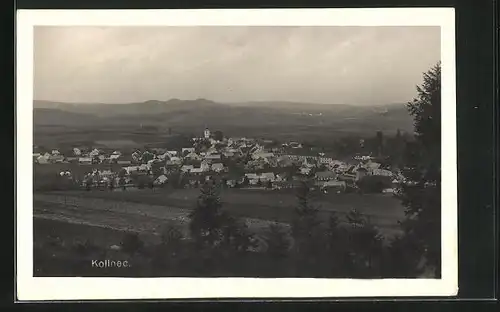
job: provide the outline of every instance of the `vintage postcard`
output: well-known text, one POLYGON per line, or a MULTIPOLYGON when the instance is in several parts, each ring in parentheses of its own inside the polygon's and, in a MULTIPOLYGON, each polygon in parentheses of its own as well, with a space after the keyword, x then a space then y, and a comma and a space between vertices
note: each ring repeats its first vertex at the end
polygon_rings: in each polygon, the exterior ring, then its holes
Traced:
POLYGON ((19 10, 17 17, 17 120, 16 251, 17 295, 19 300, 274 298, 334 298, 357 297, 448 296, 457 295, 457 207, 455 103, 455 10, 442 8, 393 9, 130 10, 19 10))

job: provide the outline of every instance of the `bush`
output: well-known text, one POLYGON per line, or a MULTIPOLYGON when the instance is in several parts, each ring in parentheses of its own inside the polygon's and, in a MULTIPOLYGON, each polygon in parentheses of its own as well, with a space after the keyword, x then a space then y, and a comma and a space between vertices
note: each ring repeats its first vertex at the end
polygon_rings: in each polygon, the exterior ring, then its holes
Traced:
POLYGON ((356 183, 360 190, 365 193, 380 193, 386 188, 392 187, 391 186, 391 178, 386 176, 379 176, 369 175, 362 178, 356 183))
POLYGON ((138 233, 126 233, 121 243, 122 250, 126 253, 133 255, 134 254, 140 251, 144 246, 144 244, 140 238, 138 233))

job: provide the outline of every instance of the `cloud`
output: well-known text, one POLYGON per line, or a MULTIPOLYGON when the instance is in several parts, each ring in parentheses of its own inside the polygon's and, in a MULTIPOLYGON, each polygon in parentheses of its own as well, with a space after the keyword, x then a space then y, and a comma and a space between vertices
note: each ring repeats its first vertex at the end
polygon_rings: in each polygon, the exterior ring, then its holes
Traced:
POLYGON ((202 97, 218 101, 283 100, 328 103, 348 103, 366 105, 409 101, 415 94, 415 85, 421 82, 422 73, 440 59, 440 35, 437 27, 226 27, 91 27, 44 26, 35 28, 34 98, 58 101, 116 103, 133 102, 153 99, 166 100, 171 98, 192 99, 202 97))

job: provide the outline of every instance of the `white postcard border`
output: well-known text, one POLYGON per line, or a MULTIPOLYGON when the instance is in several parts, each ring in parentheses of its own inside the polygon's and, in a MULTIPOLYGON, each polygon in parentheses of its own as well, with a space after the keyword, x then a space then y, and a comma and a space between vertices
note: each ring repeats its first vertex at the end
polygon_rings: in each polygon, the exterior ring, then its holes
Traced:
POLYGON ((383 8, 377 9, 272 9, 232 10, 228 9, 202 10, 18 10, 17 15, 17 146, 16 154, 17 162, 17 263, 17 300, 53 300, 146 299, 221 298, 292 298, 438 296, 455 296, 458 290, 457 181, 456 142, 455 27, 454 8, 383 8), (33 200, 32 187, 33 172, 32 163, 33 129, 33 29, 35 25, 98 26, 187 26, 197 25, 313 26, 441 26, 442 84, 442 246, 442 279, 392 279, 370 280, 340 279, 309 279, 209 278, 49 278, 33 277, 33 200))

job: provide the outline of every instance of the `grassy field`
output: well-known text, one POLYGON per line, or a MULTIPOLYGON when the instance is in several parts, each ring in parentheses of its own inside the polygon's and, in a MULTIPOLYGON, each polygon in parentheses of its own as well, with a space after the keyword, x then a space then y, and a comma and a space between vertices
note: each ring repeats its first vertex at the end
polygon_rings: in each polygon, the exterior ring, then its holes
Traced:
MULTIPOLYGON (((320 210, 320 216, 325 220, 335 211, 341 218, 353 208, 364 214, 371 222, 380 227, 395 229, 399 227, 397 221, 404 218, 404 210, 399 200, 389 195, 370 194, 366 195, 352 194, 323 194, 312 198, 311 204, 320 210)), ((291 190, 280 191, 248 190, 228 189, 222 191, 221 198, 223 207, 237 217, 254 218, 289 223, 293 215, 293 211, 297 204, 296 196, 291 190)), ((87 198, 97 198, 110 200, 187 209, 193 209, 200 191, 196 189, 184 189, 180 190, 168 189, 122 191, 74 191, 54 192, 50 194, 55 194, 87 198)))

